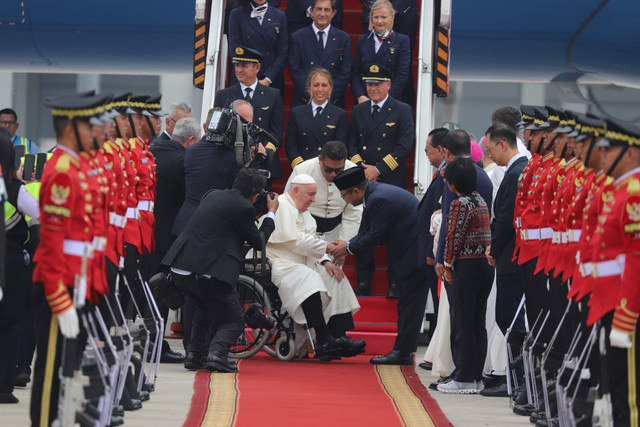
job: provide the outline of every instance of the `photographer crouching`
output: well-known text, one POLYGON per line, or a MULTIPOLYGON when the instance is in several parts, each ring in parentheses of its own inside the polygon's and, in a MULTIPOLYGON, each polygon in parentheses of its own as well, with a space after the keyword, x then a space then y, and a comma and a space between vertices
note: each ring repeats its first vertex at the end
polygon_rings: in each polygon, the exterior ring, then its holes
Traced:
POLYGON ((275 227, 275 213, 278 207, 278 199, 272 194, 266 197, 268 212, 259 230, 255 225, 256 211, 254 205, 266 183, 266 177, 257 170, 244 168, 239 171, 231 189, 207 192, 186 227, 170 248, 162 263, 171 267, 174 284, 180 289, 195 298, 197 305, 185 362, 187 369, 207 369, 220 372, 238 372, 236 365, 227 359, 228 351, 244 330, 244 316, 235 287, 240 271, 240 263, 244 256, 243 243, 248 242, 253 248, 261 249, 263 240, 267 241, 275 227), (213 338, 208 342, 209 331, 214 331, 213 338))

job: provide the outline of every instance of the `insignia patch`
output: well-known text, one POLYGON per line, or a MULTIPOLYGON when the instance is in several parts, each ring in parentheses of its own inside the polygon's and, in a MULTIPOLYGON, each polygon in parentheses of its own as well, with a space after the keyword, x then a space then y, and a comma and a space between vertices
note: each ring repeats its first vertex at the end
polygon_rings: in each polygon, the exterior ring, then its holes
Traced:
POLYGON ((574 182, 574 185, 579 188, 584 186, 585 180, 585 179, 581 177, 577 177, 574 182))
POLYGON ((629 219, 634 222, 640 222, 640 203, 627 203, 626 208, 626 210, 629 216, 629 219))
POLYGON ((612 191, 607 191, 602 194, 602 201, 606 203, 614 202, 612 201, 614 200, 612 191))
POLYGON ((378 73, 379 71, 379 67, 376 65, 371 65, 369 71, 372 73, 378 73))
POLYGON ((394 47, 390 47, 389 50, 391 55, 392 53, 392 56, 395 52, 395 48, 394 47))
POLYGON ((61 185, 53 184, 51 190, 51 200, 56 204, 61 205, 65 204, 70 194, 70 187, 64 187, 61 185))
POLYGON ((269 106, 265 106, 267 107, 262 107, 261 109, 266 111, 267 110, 269 109, 269 106))
POLYGON ((388 122, 390 123, 385 123, 386 126, 391 127, 395 126, 396 123, 394 122, 388 122))
POLYGON ((238 55, 243 55, 244 53, 244 49, 241 47, 236 47, 235 52, 238 55))
POLYGON ((337 127, 334 125, 326 125, 326 127, 330 128, 328 129, 333 129, 337 127))

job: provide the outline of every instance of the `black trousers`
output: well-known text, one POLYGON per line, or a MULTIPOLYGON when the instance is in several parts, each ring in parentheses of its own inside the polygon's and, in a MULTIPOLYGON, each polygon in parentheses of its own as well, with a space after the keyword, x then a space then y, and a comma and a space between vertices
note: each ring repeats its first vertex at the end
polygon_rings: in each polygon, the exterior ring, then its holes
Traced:
MULTIPOLYGON (((543 273, 534 274, 538 258, 536 257, 521 265, 522 286, 525 297, 526 314, 530 329, 532 328, 541 311, 549 309, 549 294, 547 288, 547 283, 548 277, 543 273)), ((540 322, 542 322, 544 316, 542 316, 540 322)))
POLYGON ((397 306, 398 318, 397 324, 398 334, 394 343, 393 350, 399 350, 404 353, 411 353, 416 351, 418 336, 423 322, 428 290, 426 278, 426 265, 416 270, 409 275, 398 281, 400 294, 397 306))
MULTIPOLYGON (((568 301, 567 297, 568 291, 568 284, 562 281, 562 274, 553 279, 553 269, 549 275, 549 304, 550 314, 548 324, 549 322, 551 336, 555 333, 559 326, 567 307, 568 301)), ((553 346, 558 351, 564 353, 568 350, 575 328, 571 323, 571 317, 568 313, 563 323, 557 333, 553 346)))
MULTIPOLYGON (((520 273, 514 274, 497 274, 496 279, 497 292, 496 293, 496 303, 495 310, 496 322, 503 334, 506 334, 507 330, 511 324, 515 316, 523 295, 523 290, 520 273)), ((524 317, 525 310, 521 310, 518 317, 514 323, 513 330, 520 332, 526 332, 526 327, 524 317)))
POLYGON ((640 373, 637 368, 640 357, 637 346, 640 338, 640 329, 636 324, 635 337, 632 337, 633 346, 629 350, 610 346, 609 339, 613 317, 613 311, 603 317, 602 324, 605 330, 607 352, 605 365, 608 372, 608 389, 611 394, 612 410, 615 427, 623 426, 638 425, 639 420, 640 392, 638 385, 640 381, 640 373))
POLYGON ((456 315, 455 333, 456 353, 454 361, 456 366, 455 373, 455 380, 461 382, 481 381, 487 349, 486 315, 487 301, 493 282, 493 268, 487 264, 487 260, 483 259, 466 259, 455 262, 452 277, 453 308, 456 315))
MULTIPOLYGON (((57 320, 52 313, 45 297, 42 283, 34 282, 33 297, 34 319, 36 335, 36 359, 34 367, 34 375, 32 388, 30 413, 32 426, 49 426, 57 416, 60 385, 59 370, 62 360, 62 350, 65 341, 60 333, 57 320)), ((65 357, 69 358, 67 363, 75 369, 79 368, 83 351, 87 341, 87 334, 80 321, 80 335, 74 340, 68 340, 69 348, 73 348, 73 351, 67 351, 65 357)))
POLYGON ((20 326, 22 314, 25 309, 30 280, 29 276, 30 272, 29 266, 26 266, 22 252, 10 253, 5 254, 5 286, 3 290, 3 298, 0 303, 0 393, 9 393, 13 392, 16 374, 16 368, 18 360, 18 353, 20 334, 20 326))
MULTIPOLYGON (((357 271, 358 283, 370 283, 374 274, 376 268, 375 261, 375 253, 374 248, 367 248, 355 257, 355 266, 357 271)), ((393 267, 390 255, 391 254, 387 253, 387 276, 390 284, 392 282, 393 272, 393 267)))
POLYGON ((430 332, 433 333, 437 324, 438 312, 439 308, 438 285, 438 278, 434 266, 427 265, 425 273, 428 290, 431 294, 434 306, 434 316, 433 320, 430 325, 430 332))

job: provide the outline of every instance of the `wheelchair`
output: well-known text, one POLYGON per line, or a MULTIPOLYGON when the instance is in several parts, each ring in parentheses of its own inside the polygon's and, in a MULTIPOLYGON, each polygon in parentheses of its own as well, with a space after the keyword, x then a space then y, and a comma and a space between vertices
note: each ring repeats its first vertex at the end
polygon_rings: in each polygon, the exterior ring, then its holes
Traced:
POLYGON ((271 281, 271 264, 266 258, 264 249, 259 256, 254 252, 253 257, 244 259, 241 265, 241 272, 236 285, 241 308, 245 314, 245 328, 235 345, 230 348, 229 357, 240 359, 248 358, 263 350, 271 356, 283 361, 292 361, 296 355, 296 344, 293 320, 282 306, 277 287, 271 281), (272 318, 271 322, 272 328, 265 324, 270 320, 254 322, 250 318, 258 308, 263 315, 263 319, 272 318))

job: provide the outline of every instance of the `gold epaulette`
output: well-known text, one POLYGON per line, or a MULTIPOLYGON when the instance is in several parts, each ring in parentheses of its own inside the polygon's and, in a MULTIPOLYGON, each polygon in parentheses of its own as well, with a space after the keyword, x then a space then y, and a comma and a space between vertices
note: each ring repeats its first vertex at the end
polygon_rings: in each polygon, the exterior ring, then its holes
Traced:
POLYGON ((55 167, 56 172, 65 173, 70 169, 71 163, 77 168, 79 168, 80 164, 76 159, 67 153, 63 153, 57 160, 55 167))

